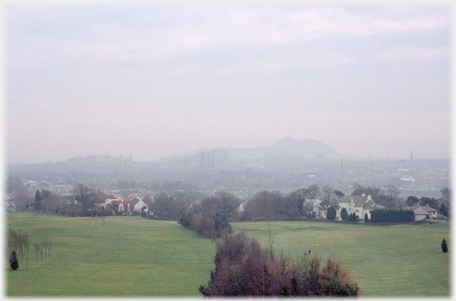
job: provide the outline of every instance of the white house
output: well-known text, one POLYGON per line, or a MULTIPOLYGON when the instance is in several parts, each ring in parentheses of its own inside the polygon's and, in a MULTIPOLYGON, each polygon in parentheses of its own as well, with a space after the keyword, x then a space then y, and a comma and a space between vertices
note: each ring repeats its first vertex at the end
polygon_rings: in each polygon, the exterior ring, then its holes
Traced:
POLYGON ((320 199, 306 199, 302 206, 305 208, 310 208, 313 213, 315 213, 315 217, 318 218, 326 218, 326 208, 322 208, 320 199))
POLYGON ((341 212, 344 207, 347 211, 348 215, 355 213, 359 220, 364 220, 365 214, 367 214, 368 218, 371 219, 371 214, 374 209, 383 209, 385 206, 378 205, 372 200, 371 195, 362 194, 362 196, 344 196, 340 199, 339 204, 339 209, 336 214, 336 219, 341 220, 341 212))
POLYGON ((134 206, 133 211, 140 212, 142 212, 142 208, 145 207, 145 210, 143 211, 148 212, 149 210, 148 205, 141 200, 143 199, 139 199, 139 200, 134 206))

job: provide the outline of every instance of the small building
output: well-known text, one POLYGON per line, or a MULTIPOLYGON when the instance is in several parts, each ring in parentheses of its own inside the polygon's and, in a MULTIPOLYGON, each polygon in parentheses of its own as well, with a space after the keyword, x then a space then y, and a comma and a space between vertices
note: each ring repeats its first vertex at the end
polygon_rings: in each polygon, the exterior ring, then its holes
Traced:
POLYGON ((419 206, 419 205, 404 207, 401 209, 406 210, 412 210, 415 214, 415 221, 416 221, 433 218, 431 219, 445 219, 446 217, 439 213, 438 210, 431 207, 427 204, 426 206, 419 206))

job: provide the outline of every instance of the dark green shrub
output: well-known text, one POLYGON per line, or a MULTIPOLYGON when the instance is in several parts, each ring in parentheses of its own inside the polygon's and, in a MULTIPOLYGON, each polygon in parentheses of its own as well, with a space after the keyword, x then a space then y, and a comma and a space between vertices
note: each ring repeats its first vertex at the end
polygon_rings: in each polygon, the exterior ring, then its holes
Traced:
POLYGON ((346 221, 347 220, 349 216, 347 211, 346 208, 342 208, 341 213, 341 217, 343 221, 346 221))
POLYGON ((369 214, 365 213, 364 220, 366 222, 368 222, 368 215, 369 214))
POLYGON ((405 210, 399 209, 401 210, 393 209, 374 209, 371 214, 371 221, 374 222, 411 222, 415 220, 415 215, 413 211, 409 210, 405 210))
POLYGON ((332 281, 328 283, 323 285, 322 292, 323 290, 323 295, 328 296, 344 297, 349 296, 357 296, 359 288, 358 287, 354 285, 350 286, 349 284, 342 285, 339 280, 332 280, 332 281))
POLYGON ((445 239, 443 239, 441 245, 442 250, 444 253, 448 252, 448 247, 445 239))
POLYGON ((336 216, 336 210, 334 206, 330 206, 327 210, 327 219, 330 220, 335 220, 336 216))
POLYGON ((12 252, 12 253, 9 261, 11 269, 14 270, 18 269, 19 265, 19 263, 17 259, 16 253, 13 249, 12 252))

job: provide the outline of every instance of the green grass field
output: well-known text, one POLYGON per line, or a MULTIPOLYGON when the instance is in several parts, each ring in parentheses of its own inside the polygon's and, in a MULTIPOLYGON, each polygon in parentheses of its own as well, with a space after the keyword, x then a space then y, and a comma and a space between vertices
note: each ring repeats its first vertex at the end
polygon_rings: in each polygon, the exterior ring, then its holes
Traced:
POLYGON ((41 240, 44 236, 52 237, 54 244, 51 249, 51 255, 42 261, 35 262, 35 254, 31 245, 28 271, 25 270, 25 260, 17 271, 6 271, 6 283, 5 291, 8 296, 201 296, 198 290, 199 286, 209 281, 210 271, 214 268, 213 259, 215 255, 214 245, 210 240, 202 238, 192 231, 185 229, 174 221, 155 221, 133 216, 129 217, 106 217, 104 228, 101 218, 95 223, 96 218, 87 217, 83 218, 60 217, 48 215, 35 215, 31 213, 14 213, 7 216, 8 227, 27 231, 32 242, 41 240))
MULTIPOLYGON (((17 230, 22 229, 28 232, 32 243, 41 240, 44 236, 51 237, 54 243, 49 257, 35 263, 35 254, 31 245, 28 270, 25 270, 25 259, 17 271, 10 271, 5 263, 5 293, 9 296, 137 296, 203 297, 198 291, 199 286, 208 282, 214 265, 215 245, 208 239, 202 238, 190 230, 185 229, 174 221, 160 221, 148 220, 138 217, 106 217, 104 227, 101 219, 75 218, 41 215, 28 212, 7 214, 6 227, 17 230)), ((447 224, 383 226, 369 226, 311 222, 279 222, 269 222, 271 230, 276 233, 274 244, 275 250, 290 256, 295 256, 309 250, 320 255, 324 260, 330 256, 341 260, 351 271, 360 288, 363 296, 450 296, 450 254, 441 252, 440 242, 446 238, 451 253, 451 242, 447 224)), ((246 231, 249 237, 255 238, 265 247, 268 243, 268 223, 264 222, 249 223, 232 223, 234 231, 246 231)))
MULTIPOLYGON (((329 257, 340 259, 344 265, 350 268, 354 279, 359 284, 362 296, 450 296, 450 254, 441 252, 441 240, 445 238, 451 252, 451 246, 447 222, 428 225, 410 225, 376 226, 313 222, 269 222, 271 233, 277 232, 274 241, 275 251, 283 251, 285 255, 295 257, 310 249, 313 254, 318 253, 324 261, 329 257)), ((234 223, 233 227, 235 231, 245 230, 249 237, 255 238, 264 246, 268 246, 268 230, 267 223, 234 223)))

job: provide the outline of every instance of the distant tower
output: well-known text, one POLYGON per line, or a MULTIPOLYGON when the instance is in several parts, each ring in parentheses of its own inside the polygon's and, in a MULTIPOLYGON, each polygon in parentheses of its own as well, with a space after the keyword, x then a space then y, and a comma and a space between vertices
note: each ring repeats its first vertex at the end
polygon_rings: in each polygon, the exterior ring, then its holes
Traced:
POLYGON ((130 162, 134 162, 132 160, 132 153, 130 153, 130 162))
POLYGON ((413 161, 413 152, 411 151, 410 157, 410 161, 413 161))

